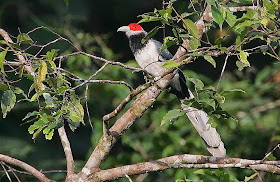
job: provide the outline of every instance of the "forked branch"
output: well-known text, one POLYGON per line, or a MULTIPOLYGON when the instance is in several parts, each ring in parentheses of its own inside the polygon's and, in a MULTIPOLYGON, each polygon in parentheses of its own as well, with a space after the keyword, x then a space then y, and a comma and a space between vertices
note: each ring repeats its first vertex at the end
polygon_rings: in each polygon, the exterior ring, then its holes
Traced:
POLYGON ((0 161, 2 161, 9 164, 20 167, 21 168, 25 170, 34 176, 39 180, 43 182, 50 182, 51 180, 46 177, 43 173, 37 170, 37 169, 30 165, 24 162, 14 158, 1 154, 0 155, 0 161))

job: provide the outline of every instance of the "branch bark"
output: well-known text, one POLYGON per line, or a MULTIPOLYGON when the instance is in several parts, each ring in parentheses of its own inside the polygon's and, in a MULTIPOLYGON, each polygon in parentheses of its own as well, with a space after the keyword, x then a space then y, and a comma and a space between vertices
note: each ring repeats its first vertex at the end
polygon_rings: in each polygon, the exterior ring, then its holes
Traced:
POLYGON ((71 149, 70 143, 66 134, 66 132, 64 126, 63 126, 59 128, 58 131, 60 138, 64 151, 66 159, 67 171, 67 177, 66 181, 72 178, 75 173, 75 168, 74 161, 71 149))
POLYGON ((9 43, 14 43, 12 39, 11 39, 9 35, 5 30, 0 28, 0 34, 4 39, 7 43, 7 44, 17 57, 18 58, 18 62, 23 65, 24 65, 24 69, 28 72, 33 76, 34 76, 34 72, 32 66, 27 65, 26 62, 26 61, 23 55, 21 55, 21 52, 15 50, 9 43))
MULTIPOLYGON (((166 75, 155 83, 157 85, 150 86, 142 95, 138 97, 132 105, 115 123, 109 130, 110 135, 103 134, 97 145, 83 168, 78 174, 78 178, 81 182, 86 179, 88 175, 95 173, 100 170, 99 167, 101 163, 105 158, 108 154, 113 146, 121 135, 133 124, 136 119, 140 118, 147 109, 154 103, 156 99, 162 91, 169 83, 173 77, 175 73, 171 73, 173 69, 166 69, 163 75, 166 75)), ((204 32, 205 24, 203 20, 209 21, 209 19, 212 19, 210 8, 208 5, 203 15, 196 23, 197 29, 201 31, 199 31, 200 37, 204 32)), ((182 61, 185 57, 186 50, 184 47, 189 47, 188 45, 183 45, 183 47, 179 47, 176 53, 173 58, 174 61, 178 62, 182 61)), ((193 58, 191 57, 186 58, 190 60, 193 58)), ((186 41, 185 44, 189 44, 186 41)))
POLYGON ((270 161, 256 160, 252 160, 237 158, 223 158, 208 156, 198 155, 184 154, 182 155, 176 155, 164 158, 159 159, 154 161, 140 163, 118 167, 110 169, 100 171, 90 175, 87 181, 100 181, 113 180, 122 177, 126 177, 126 175, 133 175, 146 173, 165 170, 165 169, 176 168, 204 168, 202 169, 209 168, 213 169, 224 168, 244 168, 257 170, 280 174, 280 161, 270 161))
POLYGON ((12 165, 17 166, 25 170, 34 176, 39 180, 43 182, 50 182, 51 180, 46 177, 43 173, 37 170, 37 169, 30 165, 24 162, 14 158, 1 154, 0 155, 0 161, 2 161, 8 163, 12 165))
POLYGON ((133 104, 115 123, 109 130, 110 135, 103 134, 96 147, 85 165, 82 170, 78 175, 80 180, 84 180, 89 174, 99 171, 99 167, 101 163, 105 158, 110 151, 113 146, 121 135, 133 124, 136 119, 140 118, 147 108, 148 108, 154 103, 156 99, 162 91, 169 83, 169 82, 174 75, 173 73, 170 73, 155 83, 158 86, 150 86, 142 95, 137 98, 133 104))

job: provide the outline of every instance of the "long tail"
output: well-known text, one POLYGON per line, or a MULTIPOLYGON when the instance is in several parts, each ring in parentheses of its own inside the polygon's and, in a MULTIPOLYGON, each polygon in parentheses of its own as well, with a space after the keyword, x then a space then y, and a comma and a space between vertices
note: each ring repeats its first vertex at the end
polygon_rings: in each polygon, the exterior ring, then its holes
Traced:
MULTIPOLYGON (((191 107, 186 107, 186 104, 181 104, 182 110, 183 109, 187 111, 186 115, 189 119, 207 146, 207 149, 213 156, 218 157, 224 157, 226 154, 226 150, 220 136, 215 128, 211 127, 211 125, 207 123, 209 119, 207 115, 204 111, 191 107)), ((181 102, 182 103, 183 103, 184 100, 188 100, 194 98, 193 94, 191 92, 187 87, 185 78, 182 72, 180 70, 174 77, 170 83, 170 87, 167 88, 168 91, 176 95, 181 102)))
MULTIPOLYGON (((188 112, 186 114, 189 119, 205 143, 207 147, 207 149, 213 156, 218 157, 225 157, 226 153, 226 148, 225 150, 224 144, 221 139, 220 136, 215 128, 211 127, 211 125, 207 123, 209 119, 207 115, 204 111, 191 107, 187 107, 183 104, 181 104, 182 108, 188 112)), ((189 90, 190 95, 193 97, 192 93, 189 90)))

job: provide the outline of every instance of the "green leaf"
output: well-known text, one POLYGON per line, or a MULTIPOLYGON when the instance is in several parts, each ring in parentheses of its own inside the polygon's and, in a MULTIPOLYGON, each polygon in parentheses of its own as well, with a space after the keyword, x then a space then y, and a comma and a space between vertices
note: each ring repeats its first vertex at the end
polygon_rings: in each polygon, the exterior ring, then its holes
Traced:
POLYGON ((49 133, 45 135, 45 137, 47 140, 51 140, 54 134, 54 129, 51 129, 49 133))
POLYGON ((214 110, 216 108, 216 104, 214 99, 208 99, 207 98, 199 100, 200 103, 206 103, 204 104, 211 106, 214 110))
POLYGON ((40 127, 39 126, 32 124, 34 125, 29 126, 28 130, 29 134, 33 134, 36 129, 40 127))
POLYGON ((37 85, 40 90, 42 90, 43 86, 43 82, 46 78, 47 72, 47 65, 45 61, 41 61, 40 68, 39 66, 38 76, 36 77, 37 85))
POLYGON ((68 124, 70 128, 74 133, 75 129, 76 129, 80 126, 80 122, 75 122, 71 121, 68 117, 67 120, 68 124))
POLYGON ((222 29, 222 27, 224 20, 223 15, 221 11, 221 10, 214 6, 211 6, 211 10, 214 21, 219 25, 220 29, 222 29))
POLYGON ((3 94, 2 96, 1 105, 2 112, 3 116, 3 118, 6 118, 7 112, 10 112, 15 105, 16 100, 16 96, 12 90, 6 90, 3 94))
POLYGON ((35 133, 33 133, 32 139, 35 140, 39 135, 44 127, 40 127, 35 133))
POLYGON ((178 67, 183 63, 179 62, 176 62, 172 60, 170 60, 166 62, 161 66, 164 68, 173 68, 178 67))
POLYGON ((23 76, 31 81, 34 81, 34 77, 32 75, 28 74, 23 74, 23 76))
POLYGON ((193 50, 197 49, 200 45, 200 41, 197 41, 199 40, 194 37, 191 37, 189 40, 190 49, 193 50))
POLYGON ((242 93, 246 93, 244 90, 240 89, 234 89, 230 90, 225 90, 220 93, 220 95, 223 95, 224 97, 224 95, 238 92, 242 93))
POLYGON ((162 18, 153 16, 141 15, 142 19, 138 22, 138 24, 148 22, 158 21, 163 20, 162 18))
POLYGON ((170 36, 166 36, 168 37, 165 37, 164 42, 160 50, 162 51, 169 48, 171 46, 175 44, 176 44, 177 40, 176 38, 170 36))
POLYGON ((53 62, 55 61, 53 61, 49 59, 50 60, 48 60, 52 67, 55 72, 57 71, 56 64, 53 62))
POLYGON ((237 36, 235 45, 238 46, 237 49, 239 51, 241 51, 242 46, 241 43, 244 39, 246 34, 247 34, 247 30, 244 30, 244 32, 243 30, 239 36, 237 36))
POLYGON ((181 16, 183 19, 189 16, 191 16, 198 13, 194 12, 188 13, 189 12, 185 12, 181 14, 181 16))
POLYGON ((189 19, 185 19, 184 22, 186 24, 184 24, 187 29, 191 35, 198 39, 199 35, 198 37, 198 31, 196 26, 193 21, 189 19))
POLYGON ((186 111, 185 111, 178 109, 173 109, 175 110, 170 110, 163 118, 161 122, 161 126, 163 125, 168 121, 170 121, 172 123, 175 121, 181 116, 185 115, 186 111))
POLYGON ((250 176, 249 177, 245 176, 244 182, 247 182, 251 180, 257 176, 257 173, 255 173, 250 176))
POLYGON ((233 27, 237 20, 236 21, 236 16, 232 14, 234 13, 232 12, 227 9, 225 9, 226 15, 225 21, 227 22, 230 27, 233 27))
POLYGON ((200 80, 195 78, 188 78, 187 76, 187 80, 191 81, 194 85, 195 83, 195 87, 201 89, 204 87, 204 83, 200 80))
POLYGON ((25 97, 25 99, 29 100, 28 99, 28 98, 26 94, 25 94, 23 90, 18 87, 13 87, 12 89, 15 94, 21 95, 25 97))
POLYGON ((84 119, 83 121, 84 114, 84 110, 81 104, 80 105, 80 101, 74 98, 73 98, 69 101, 68 106, 68 119, 75 123, 76 122, 82 122, 84 125, 84 119))
POLYGON ((241 32, 239 31, 244 30, 244 28, 249 27, 250 27, 255 24, 259 24, 261 22, 259 20, 257 21, 246 20, 246 21, 241 23, 237 23, 235 27, 234 25, 234 29, 238 32, 241 32))
POLYGON ((29 101, 32 102, 36 100, 39 96, 39 94, 40 93, 36 92, 29 101))
POLYGON ((30 36, 24 33, 22 33, 18 35, 17 38, 17 43, 25 44, 29 44, 33 42, 31 38, 29 37, 30 36))
POLYGON ((7 54, 8 48, 7 49, 1 52, 0 55, 0 69, 3 74, 6 75, 5 71, 4 70, 4 62, 6 54, 7 54))
POLYGON ((0 82, 0 90, 4 91, 9 89, 8 85, 4 84, 0 82))
POLYGON ((206 60, 213 65, 214 68, 216 68, 216 63, 214 59, 210 56, 205 55, 204 58, 206 60))
POLYGON ((236 61, 236 66, 237 66, 239 71, 241 71, 247 66, 245 64, 240 61, 236 61))
POLYGON ((45 98, 45 103, 47 107, 53 107, 54 106, 54 102, 53 99, 50 94, 43 94, 44 100, 45 98))
POLYGON ((242 50, 239 54, 241 62, 245 65, 249 67, 250 65, 249 61, 248 63, 247 57, 249 56, 249 53, 243 51, 242 50))
POLYGON ((195 174, 206 175, 205 170, 204 169, 200 169, 198 170, 197 170, 194 172, 195 174))
POLYGON ((163 9, 158 11, 158 12, 160 15, 161 16, 167 21, 169 21, 167 20, 173 18, 171 17, 172 9, 171 7, 167 7, 166 11, 165 9, 163 9))
POLYGON ((56 127, 57 127, 57 123, 54 123, 50 125, 43 130, 43 134, 47 134, 53 129, 56 127))
POLYGON ((148 40, 154 36, 158 31, 159 27, 157 26, 154 28, 149 32, 148 33, 141 41, 142 44, 145 44, 147 40, 148 40))
POLYGON ((24 71, 24 65, 23 63, 20 67, 19 74, 19 76, 21 79, 24 71))
POLYGON ((216 5, 215 2, 217 1, 213 0, 207 0, 207 2, 210 6, 211 5, 215 6, 216 5))
POLYGON ((52 59, 58 55, 58 53, 59 49, 52 49, 52 50, 47 52, 47 54, 42 57, 46 58, 48 60, 54 60, 52 59))
POLYGON ((24 120, 30 118, 30 117, 39 115, 39 112, 37 111, 32 111, 34 112, 30 112, 22 119, 24 120))
POLYGON ((222 110, 215 110, 215 112, 214 110, 212 114, 216 115, 218 118, 221 117, 225 119, 231 118, 232 119, 236 121, 238 121, 226 111, 222 110))
POLYGON ((33 90, 35 89, 36 85, 36 83, 33 83, 30 87, 28 93, 28 97, 32 91, 33 90))
POLYGON ((220 104, 224 103, 226 98, 224 98, 226 97, 217 93, 214 95, 214 99, 220 104))

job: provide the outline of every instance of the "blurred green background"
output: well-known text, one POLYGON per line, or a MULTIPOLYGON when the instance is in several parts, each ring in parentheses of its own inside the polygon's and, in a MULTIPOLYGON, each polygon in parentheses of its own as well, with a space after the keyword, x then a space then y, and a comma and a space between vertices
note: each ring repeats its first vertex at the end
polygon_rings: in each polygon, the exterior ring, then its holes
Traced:
MULTIPOLYGON (((116 32, 118 27, 139 21, 136 15, 162 8, 162 1, 158 0, 145 1, 141 0, 108 0, 104 1, 90 0, 70 0, 69 7, 61 0, 1 0, 0 5, 0 27, 15 36, 22 32, 27 32, 38 26, 45 26, 66 37, 78 47, 88 53, 103 57, 112 61, 119 61, 132 66, 137 66, 129 49, 127 40, 125 36, 116 32)), ((227 156, 254 159, 262 159, 280 140, 279 130, 280 116, 279 108, 280 74, 280 66, 278 62, 262 55, 253 55, 249 57, 252 66, 240 72, 235 65, 236 57, 229 58, 228 64, 224 77, 220 86, 220 90, 241 89, 247 93, 238 93, 228 96, 222 108, 238 119, 238 123, 233 120, 217 120, 217 128, 227 149, 227 156), (270 106, 265 105, 271 102, 270 106)), ((115 145, 107 158, 102 164, 102 169, 128 164, 147 161, 172 155, 185 153, 209 155, 204 144, 186 117, 182 117, 172 125, 166 124, 160 127, 160 123, 164 115, 171 109, 180 108, 178 100, 167 92, 163 92, 153 107, 146 111, 144 115, 129 129, 115 145)), ((22 120, 27 112, 35 110, 37 106, 21 102, 8 114, 6 119, 0 119, 0 152, 25 161, 37 168, 45 171, 52 170, 65 170, 66 166, 63 152, 57 132, 52 141, 46 141, 43 135, 38 137, 35 142, 31 139, 31 135, 27 132, 28 124, 22 125, 22 120)), ((73 152, 77 171, 81 169, 102 133, 102 116, 112 111, 129 92, 127 88, 121 85, 91 84, 88 98, 91 120, 95 129, 90 128, 86 115, 86 126, 81 126, 74 133, 66 127, 73 152)), ((221 181, 220 177, 215 178, 216 173, 229 173, 232 180, 243 180, 255 172, 242 169, 210 170, 197 171, 196 169, 170 169, 165 171, 131 177, 135 181, 171 181, 188 179, 192 180, 221 181)), ((206 86, 216 86, 225 57, 216 58, 217 68, 213 68, 211 64, 199 59, 185 67, 184 72, 189 77, 201 79, 206 86)), ((74 56, 62 62, 64 68, 86 79, 103 64, 84 56, 74 56)), ((116 66, 108 66, 96 79, 122 80, 128 82, 135 88, 144 82, 142 74, 129 71, 116 66)), ((31 38, 41 44, 52 40, 56 37, 43 29, 31 34, 31 38)), ((61 42, 50 47, 60 49, 60 54, 70 53, 73 49, 66 43, 61 42)), ((47 173, 51 178, 61 182, 64 178, 66 173, 47 173)), ((219 30, 214 29, 209 31, 210 39, 214 40, 222 36, 219 30)), ((265 174, 265 181, 279 181, 280 177, 272 174, 265 174)), ((149 32, 157 23, 149 23, 142 26, 149 32)), ((21 175, 22 181, 31 181, 35 179, 25 174, 21 175)), ((82 87, 78 90, 78 94, 82 97, 86 88, 82 87)), ((225 42, 230 45, 234 42, 234 35, 225 42)), ((2 171, 0 181, 9 181, 2 171)), ((162 31, 156 35, 156 39, 163 40, 162 31)), ((173 47, 170 52, 174 53, 177 47, 173 47)), ((177 3, 189 4, 185 0, 177 3)), ((116 181, 128 181, 128 179, 120 179, 116 181)), ((273 154, 277 157, 279 153, 277 151, 273 154)), ((111 119, 110 124, 114 123, 115 119, 111 119)))

